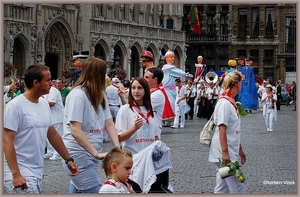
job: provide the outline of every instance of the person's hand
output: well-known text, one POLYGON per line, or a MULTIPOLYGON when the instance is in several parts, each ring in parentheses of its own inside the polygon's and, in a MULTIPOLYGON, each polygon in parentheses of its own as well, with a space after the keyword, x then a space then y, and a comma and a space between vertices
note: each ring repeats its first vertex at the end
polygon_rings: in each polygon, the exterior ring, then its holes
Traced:
POLYGON ((107 152, 101 153, 98 152, 96 156, 95 157, 96 159, 101 160, 105 158, 107 154, 107 152))
POLYGON ((231 162, 229 155, 229 153, 227 152, 222 152, 222 161, 221 161, 223 165, 225 165, 231 162))
POLYGON ((134 126, 137 131, 143 124, 143 122, 142 117, 138 116, 137 116, 134 122, 134 126))
POLYGON ((21 190, 23 190, 28 189, 27 182, 26 184, 26 180, 21 174, 17 176, 13 176, 12 183, 14 188, 21 188, 21 190))
POLYGON ((246 155, 244 154, 240 156, 241 158, 241 164, 243 165, 246 161, 246 155))
POLYGON ((246 76, 244 75, 242 75, 242 80, 246 80, 246 76))
POLYGON ((246 161, 246 156, 244 152, 242 151, 244 150, 240 150, 239 153, 241 160, 241 164, 243 165, 246 161))
POLYGON ((119 87, 118 89, 118 93, 119 97, 121 97, 125 94, 124 93, 119 87))
POLYGON ((78 167, 74 162, 70 161, 67 165, 71 173, 70 172, 70 176, 75 176, 79 174, 79 168, 78 167))
POLYGON ((11 80, 11 84, 9 86, 9 91, 14 92, 16 91, 16 80, 12 78, 11 80))

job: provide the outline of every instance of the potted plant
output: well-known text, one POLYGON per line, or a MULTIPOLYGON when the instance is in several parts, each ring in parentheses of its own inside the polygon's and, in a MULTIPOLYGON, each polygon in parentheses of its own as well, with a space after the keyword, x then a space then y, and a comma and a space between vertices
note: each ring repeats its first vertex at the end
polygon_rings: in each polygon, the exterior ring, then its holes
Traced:
POLYGON ((221 10, 223 11, 219 11, 219 14, 224 15, 226 15, 230 12, 227 10, 221 10))
POLYGON ((295 42, 289 42, 285 44, 287 45, 286 46, 290 47, 294 47, 295 46, 295 42))
POLYGON ((227 54, 219 54, 218 57, 220 59, 228 59, 229 55, 227 54))
POLYGON ((206 11, 206 15, 209 16, 215 16, 216 12, 217 11, 206 11))
POLYGON ((71 66, 67 68, 62 70, 62 74, 65 79, 73 79, 74 74, 75 70, 76 69, 72 66, 71 66))
POLYGON ((205 32, 201 32, 201 36, 205 37, 206 35, 207 37, 207 33, 205 32))
POLYGON ((258 39, 260 37, 257 35, 251 35, 250 38, 253 39, 258 39))
POLYGON ((117 77, 118 79, 122 81, 123 80, 126 78, 127 74, 125 70, 119 67, 115 67, 115 68, 108 70, 110 71, 106 74, 111 78, 117 77))
POLYGON ((274 39, 274 35, 272 34, 268 34, 263 37, 266 39, 274 39))
POLYGON ((264 57, 263 61, 266 62, 270 62, 274 61, 274 57, 272 56, 268 56, 264 57))
POLYGON ((246 40, 247 37, 244 35, 239 35, 238 34, 237 39, 242 40, 246 40))
POLYGON ((216 33, 214 32, 208 32, 207 35, 208 38, 214 38, 216 35, 216 33))
POLYGON ((259 57, 257 56, 253 56, 254 61, 258 61, 259 59, 259 57))
POLYGON ((215 55, 207 55, 206 58, 209 59, 215 59, 215 55))

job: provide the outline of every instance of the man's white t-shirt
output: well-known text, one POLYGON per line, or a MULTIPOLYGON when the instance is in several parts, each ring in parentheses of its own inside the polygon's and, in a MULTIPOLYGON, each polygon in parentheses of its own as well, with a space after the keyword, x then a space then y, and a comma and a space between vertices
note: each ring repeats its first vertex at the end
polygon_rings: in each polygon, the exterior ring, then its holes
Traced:
POLYGON ((70 154, 76 152, 76 154, 81 151, 85 153, 88 152, 82 147, 78 143, 71 134, 70 124, 69 126, 70 121, 74 121, 78 122, 82 124, 82 130, 92 145, 100 152, 102 151, 103 137, 103 133, 105 130, 105 121, 110 118, 112 118, 108 105, 108 103, 105 95, 103 91, 106 106, 105 104, 105 111, 100 104, 99 107, 99 113, 97 114, 93 107, 84 90, 80 87, 76 87, 71 90, 66 99, 66 102, 64 114, 64 120, 63 125, 64 129, 63 140, 70 154))
MULTIPOLYGON (((44 169, 43 170, 44 157, 44 153, 46 145, 47 133, 49 128, 52 124, 51 118, 51 114, 48 102, 44 98, 40 97, 37 103, 30 102, 23 94, 21 94, 9 102, 6 106, 4 110, 4 128, 6 128, 16 132, 14 143, 18 165, 23 176, 34 176, 42 180, 44 169)), ((5 160, 5 172, 9 172, 9 169, 5 160)), ((9 174, 6 175, 10 176, 9 174)))
MULTIPOLYGON (((160 136, 160 130, 159 126, 155 117, 150 116, 149 119, 149 124, 147 124, 145 119, 143 117, 143 126, 134 133, 128 140, 124 141, 124 146, 122 147, 129 150, 134 154, 135 154, 139 152, 146 147, 155 142, 155 136, 160 136)), ((126 105, 121 106, 116 118, 116 127, 119 135, 134 125, 134 124, 135 119, 140 115, 135 110, 133 107, 133 111, 129 106, 129 104, 124 104, 126 105)), ((145 107, 144 106, 140 106, 140 108, 143 113, 147 113, 147 111, 145 107)))
MULTIPOLYGON (((182 85, 180 89, 178 88, 180 87, 176 86, 176 94, 177 92, 175 101, 176 103, 174 104, 177 104, 177 101, 181 98, 188 94, 188 92, 185 85, 182 85)), ((181 99, 183 100, 180 100, 178 105, 182 105, 180 106, 186 105, 186 99, 181 99)))
POLYGON ((214 113, 214 121, 215 121, 217 126, 216 126, 214 134, 211 142, 209 156, 209 161, 212 162, 219 162, 218 158, 222 159, 222 151, 220 143, 219 132, 219 125, 223 124, 227 126, 226 133, 227 139, 228 151, 230 158, 231 161, 234 162, 239 160, 240 135, 241 133, 240 118, 237 114, 237 112, 235 108, 227 99, 223 98, 219 99, 216 105, 214 113))
POLYGON ((151 93, 151 103, 157 122, 157 124, 159 124, 161 128, 162 116, 165 104, 165 97, 161 90, 157 90, 151 93))
POLYGON ((120 103, 122 103, 118 93, 118 88, 112 85, 109 85, 105 90, 105 92, 109 105, 113 105, 118 106, 122 104, 120 103))
POLYGON ((52 115, 51 116, 53 124, 62 123, 63 121, 64 106, 63 105, 62 98, 61 94, 57 88, 53 87, 51 87, 49 93, 45 95, 44 94, 44 98, 48 101, 56 103, 55 104, 54 106, 50 106, 50 110, 52 115))

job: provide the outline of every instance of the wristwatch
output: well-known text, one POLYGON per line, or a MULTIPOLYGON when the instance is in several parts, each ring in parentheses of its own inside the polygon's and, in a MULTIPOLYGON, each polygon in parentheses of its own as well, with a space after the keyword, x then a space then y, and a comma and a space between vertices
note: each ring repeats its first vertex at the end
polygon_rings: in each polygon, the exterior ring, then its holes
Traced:
POLYGON ((75 160, 71 157, 67 159, 66 158, 65 163, 68 164, 68 162, 72 161, 73 163, 74 161, 75 160))

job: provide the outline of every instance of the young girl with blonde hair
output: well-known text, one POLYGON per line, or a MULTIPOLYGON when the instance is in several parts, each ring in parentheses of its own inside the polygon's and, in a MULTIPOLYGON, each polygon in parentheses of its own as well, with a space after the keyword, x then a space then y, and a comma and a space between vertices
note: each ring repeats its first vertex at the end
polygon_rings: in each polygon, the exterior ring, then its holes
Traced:
POLYGON ((99 191, 99 193, 135 193, 131 186, 128 182, 129 175, 130 175, 133 164, 132 154, 129 150, 117 148, 118 147, 114 148, 109 152, 108 152, 106 156, 103 160, 102 167, 104 169, 106 176, 109 179, 105 181, 99 191))

